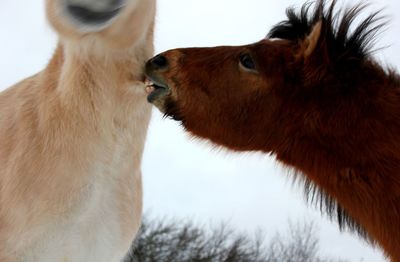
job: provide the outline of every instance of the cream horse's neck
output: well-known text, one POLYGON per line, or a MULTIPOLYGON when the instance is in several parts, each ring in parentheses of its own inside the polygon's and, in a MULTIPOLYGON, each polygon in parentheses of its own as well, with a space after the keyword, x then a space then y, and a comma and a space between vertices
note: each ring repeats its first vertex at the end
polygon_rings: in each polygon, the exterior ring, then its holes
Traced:
MULTIPOLYGON (((64 3, 71 0, 47 0, 48 19, 60 36, 59 44, 49 64, 42 72, 19 83, 0 94, 0 214, 0 261, 120 261, 128 249, 139 227, 142 209, 142 195, 140 166, 151 110, 147 103, 143 83, 143 64, 153 53, 153 28, 155 5, 154 0, 126 0, 125 9, 105 29, 84 33, 61 12, 64 3)), ((79 4, 79 0, 72 1, 79 4)))

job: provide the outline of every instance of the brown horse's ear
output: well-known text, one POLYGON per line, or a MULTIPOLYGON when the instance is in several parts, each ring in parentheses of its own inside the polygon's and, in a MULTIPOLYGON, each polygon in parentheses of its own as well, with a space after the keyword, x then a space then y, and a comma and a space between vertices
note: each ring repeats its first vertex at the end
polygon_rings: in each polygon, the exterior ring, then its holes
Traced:
POLYGON ((320 42, 322 29, 322 21, 319 21, 313 28, 310 34, 303 41, 301 45, 300 54, 303 58, 307 59, 308 58, 313 54, 317 47, 319 42, 320 42))
POLYGON ((306 73, 305 83, 312 86, 316 83, 320 82, 323 77, 328 73, 328 65, 331 63, 325 39, 324 28, 324 24, 322 20, 315 24, 311 32, 300 44, 300 49, 297 57, 301 59, 303 62, 304 69, 306 73))

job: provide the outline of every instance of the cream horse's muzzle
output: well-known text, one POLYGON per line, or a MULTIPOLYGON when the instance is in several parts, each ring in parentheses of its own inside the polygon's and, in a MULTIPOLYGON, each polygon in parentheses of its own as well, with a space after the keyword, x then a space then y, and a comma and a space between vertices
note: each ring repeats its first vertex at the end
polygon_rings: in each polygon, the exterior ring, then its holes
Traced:
POLYGON ((115 17, 123 8, 125 4, 126 0, 66 0, 66 10, 70 16, 76 20, 80 23, 88 25, 101 25, 107 23, 115 17))

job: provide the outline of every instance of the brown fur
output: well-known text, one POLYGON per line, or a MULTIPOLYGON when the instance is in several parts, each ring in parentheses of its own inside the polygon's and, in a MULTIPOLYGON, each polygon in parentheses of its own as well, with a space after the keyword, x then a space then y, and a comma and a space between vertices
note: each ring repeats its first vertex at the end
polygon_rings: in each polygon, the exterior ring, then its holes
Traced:
POLYGON ((370 15, 351 33, 349 29, 355 17, 363 10, 363 5, 350 8, 340 15, 335 14, 335 0, 330 7, 325 7, 325 1, 320 0, 313 4, 306 4, 299 15, 290 9, 287 20, 274 27, 270 34, 270 38, 251 45, 234 47, 196 48, 174 50, 161 54, 168 62, 163 68, 154 68, 154 59, 147 63, 147 74, 157 85, 168 90, 169 95, 160 96, 153 103, 169 116, 182 122, 185 129, 194 135, 236 151, 259 151, 276 155, 278 160, 293 168, 299 173, 296 178, 301 180, 310 199, 317 201, 323 210, 337 219, 341 227, 347 226, 370 238, 381 246, 392 261, 400 261, 400 76, 393 71, 383 68, 372 59, 370 48, 376 34, 382 26, 378 13, 370 15), (254 60, 255 69, 247 69, 239 62, 245 53, 254 60))
POLYGON ((98 247, 117 256, 112 259, 116 261, 128 250, 140 223, 142 194, 140 169, 142 152, 151 110, 146 103, 143 88, 143 64, 153 53, 153 23, 155 8, 155 1, 140 1, 136 9, 127 5, 118 18, 107 28, 98 32, 82 33, 70 24, 66 17, 59 15, 60 0, 47 0, 47 17, 59 35, 59 44, 51 61, 43 71, 0 93, 0 261, 69 261, 78 257, 77 252, 82 252, 81 261, 90 261, 91 250, 84 250, 86 246, 94 246, 102 241, 96 234, 99 226, 112 225, 118 230, 107 233, 104 237, 113 241, 112 245, 98 247), (77 229, 76 239, 70 242, 65 234, 77 229))

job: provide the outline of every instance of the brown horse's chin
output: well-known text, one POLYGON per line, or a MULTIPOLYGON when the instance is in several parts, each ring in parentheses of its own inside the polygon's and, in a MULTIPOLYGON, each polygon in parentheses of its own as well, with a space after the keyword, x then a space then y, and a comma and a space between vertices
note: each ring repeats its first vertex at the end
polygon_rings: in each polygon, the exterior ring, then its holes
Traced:
POLYGON ((178 103, 173 99, 171 95, 168 95, 163 97, 152 102, 160 111, 166 117, 173 119, 173 120, 183 122, 183 117, 179 110, 178 103))
MULTIPOLYGON (((148 101, 158 108, 160 112, 164 114, 165 117, 168 117, 174 120, 178 121, 182 121, 183 119, 180 113, 179 112, 177 104, 172 97, 169 89, 164 89, 156 88, 151 92, 150 92, 147 98, 148 101)), ((152 90, 149 88, 147 88, 147 90, 152 90)))
POLYGON ((159 99, 152 101, 154 102, 151 102, 161 113, 166 114, 166 99, 164 98, 160 99, 159 99))
POLYGON ((178 121, 182 121, 183 119, 178 108, 177 103, 172 96, 172 92, 170 87, 163 77, 155 73, 151 70, 147 70, 146 73, 147 80, 146 81, 146 91, 148 95, 147 100, 159 109, 165 116, 178 121))
POLYGON ((155 88, 153 91, 148 94, 147 100, 155 106, 163 113, 167 112, 166 111, 166 103, 170 95, 170 91, 168 89, 160 88, 155 88))

